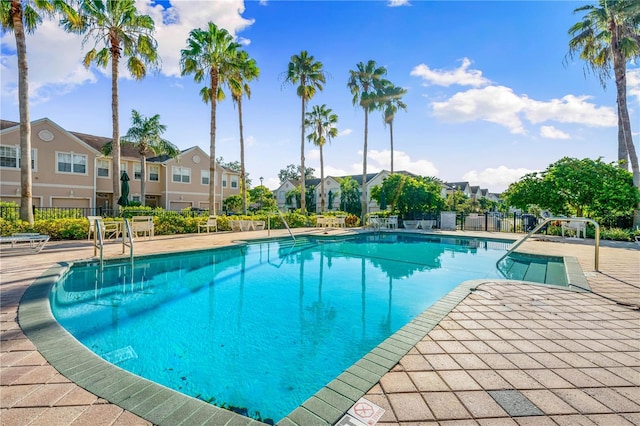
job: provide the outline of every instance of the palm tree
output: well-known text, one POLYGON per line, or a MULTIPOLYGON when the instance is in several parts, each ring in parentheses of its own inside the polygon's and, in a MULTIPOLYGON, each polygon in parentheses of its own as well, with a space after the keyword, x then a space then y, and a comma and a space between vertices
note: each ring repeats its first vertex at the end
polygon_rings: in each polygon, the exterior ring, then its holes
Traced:
POLYGON ((127 133, 124 137, 122 143, 131 145, 136 147, 141 159, 141 204, 145 206, 146 190, 146 158, 148 154, 155 155, 167 155, 175 159, 180 152, 179 148, 161 136, 166 130, 166 126, 160 123, 160 116, 157 114, 149 118, 143 116, 135 110, 132 110, 131 125, 127 133))
POLYGON ((324 144, 337 136, 338 132, 336 125, 339 117, 323 104, 322 106, 315 105, 310 112, 306 113, 305 127, 311 130, 311 133, 307 136, 308 140, 312 142, 319 147, 320 151, 321 183, 321 212, 325 212, 325 192, 324 171, 323 148, 324 144))
MULTIPOLYGON (((572 58, 577 55, 586 62, 586 69, 595 73, 604 89, 613 69, 617 93, 618 121, 618 158, 621 166, 628 170, 627 159, 631 164, 634 186, 638 188, 640 181, 640 172, 637 154, 633 142, 627 103, 626 62, 640 57, 640 3, 636 0, 600 0, 598 5, 585 5, 574 10, 575 13, 586 12, 581 21, 573 25, 568 32, 572 38, 569 42, 569 57, 572 58)), ((640 226, 640 208, 634 211, 634 227, 640 226)))
POLYGON ((34 220, 32 205, 32 181, 31 134, 28 86, 28 64, 25 31, 32 34, 42 21, 43 15, 50 16, 57 11, 61 11, 73 17, 73 11, 64 1, 34 0, 3 0, 0 4, 0 23, 3 31, 14 32, 16 43, 18 70, 18 95, 20 126, 20 152, 21 186, 20 218, 33 226, 34 220))
POLYGON ((213 22, 209 22, 206 29, 195 29, 190 32, 187 42, 187 48, 181 51, 181 75, 193 74, 195 83, 201 83, 208 76, 208 85, 201 89, 200 94, 203 101, 211 104, 210 123, 210 160, 209 203, 210 213, 215 210, 215 184, 216 162, 215 150, 216 134, 216 116, 217 102, 223 99, 222 85, 233 72, 233 64, 240 44, 233 42, 233 38, 225 29, 217 27, 213 22))
POLYGON ((238 108, 240 143, 241 182, 242 200, 242 211, 246 216, 247 208, 247 189, 244 147, 242 113, 242 99, 245 94, 249 100, 251 93, 249 82, 258 78, 260 71, 254 59, 250 58, 246 51, 239 51, 233 65, 230 78, 227 82, 231 91, 233 101, 237 104, 238 108))
POLYGON ((401 109, 406 111, 407 107, 405 103, 402 100, 402 96, 406 93, 406 89, 392 85, 383 88, 384 99, 382 103, 384 123, 389 125, 390 135, 390 153, 391 155, 390 170, 393 175, 394 171, 394 154, 393 131, 393 121, 398 110, 401 109))
POLYGON ((368 126, 368 120, 369 112, 380 107, 382 98, 381 93, 381 89, 390 84, 383 78, 387 72, 386 68, 377 66, 374 60, 369 60, 366 64, 361 62, 356 65, 356 70, 349 70, 350 76, 347 85, 353 96, 352 103, 363 108, 365 116, 363 162, 362 196, 361 203, 361 218, 363 224, 367 211, 367 190, 366 186, 367 164, 368 126))
POLYGON ((305 179, 305 158, 304 154, 305 136, 305 111, 307 102, 313 98, 317 90, 322 91, 326 80, 326 76, 321 62, 315 61, 313 56, 309 55, 307 51, 301 51, 300 55, 293 55, 290 60, 286 74, 285 83, 289 83, 292 85, 297 85, 297 94, 301 99, 301 104, 302 108, 301 115, 301 202, 300 206, 302 214, 306 214, 305 179))
POLYGON ((83 45, 90 39, 94 40, 94 47, 85 54, 83 62, 87 69, 93 63, 100 67, 106 68, 111 63, 112 109, 113 196, 116 201, 120 195, 120 155, 119 110, 118 81, 120 60, 127 57, 126 66, 133 79, 140 80, 147 75, 147 66, 154 68, 158 66, 159 62, 157 50, 157 43, 153 36, 155 29, 154 21, 150 16, 138 14, 135 4, 135 0, 82 0, 79 5, 80 20, 63 19, 62 24, 66 31, 85 34, 83 45))

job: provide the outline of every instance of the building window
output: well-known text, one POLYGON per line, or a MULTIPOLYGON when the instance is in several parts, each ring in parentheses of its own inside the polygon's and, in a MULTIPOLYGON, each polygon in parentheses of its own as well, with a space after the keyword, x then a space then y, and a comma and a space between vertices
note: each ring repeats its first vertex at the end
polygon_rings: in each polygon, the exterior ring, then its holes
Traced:
POLYGON ((87 156, 85 155, 70 153, 64 153, 58 152, 56 157, 57 161, 57 165, 56 169, 58 173, 86 174, 87 170, 87 156))
POLYGON ((238 176, 232 176, 230 177, 231 181, 231 188, 238 188, 238 184, 239 180, 238 176))
POLYGON ((227 179, 223 174, 222 179, 222 187, 225 188, 227 187, 227 179))
POLYGON ((110 175, 110 162, 107 160, 97 160, 97 176, 100 177, 109 177, 110 175))
POLYGON ((141 180, 141 172, 142 166, 141 168, 141 163, 135 163, 133 168, 134 172, 134 179, 137 180, 141 180))
POLYGON ((190 183, 190 180, 191 170, 192 169, 184 167, 174 166, 172 168, 172 178, 173 182, 188 183, 190 183))
POLYGON ((159 166, 155 165, 151 165, 153 166, 149 166, 149 181, 159 181, 159 166))
MULTIPOLYGON (((20 151, 19 147, 15 146, 0 146, 0 167, 15 168, 20 168, 20 151)), ((31 151, 31 162, 32 170, 36 170, 36 156, 37 152, 34 148, 31 151)))
POLYGON ((132 197, 132 201, 136 202, 140 202, 140 196, 138 195, 133 195, 132 197))
POLYGON ((201 184, 204 185, 209 185, 210 181, 210 171, 206 170, 202 170, 201 173, 201 184))

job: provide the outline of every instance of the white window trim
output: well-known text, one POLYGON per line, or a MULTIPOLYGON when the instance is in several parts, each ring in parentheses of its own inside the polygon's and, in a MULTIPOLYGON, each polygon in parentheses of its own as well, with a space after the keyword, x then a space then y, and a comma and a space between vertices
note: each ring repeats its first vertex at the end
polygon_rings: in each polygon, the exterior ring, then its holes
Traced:
POLYGON ((209 186, 210 182, 211 182, 210 175, 210 171, 208 170, 201 170, 201 177, 200 181, 201 185, 204 185, 209 186), (206 176, 209 181, 209 183, 204 183, 203 181, 206 176))
POLYGON ((149 165, 148 170, 148 179, 146 179, 150 182, 159 182, 160 178, 160 166, 156 165, 149 165), (158 171, 154 174, 156 174, 158 178, 156 180, 152 180, 151 177, 152 173, 152 169, 154 169, 154 168, 158 171))
POLYGON ((172 173, 171 182, 173 183, 188 184, 186 185, 191 184, 192 179, 191 172, 191 168, 180 166, 172 166, 172 173), (176 171, 179 170, 180 172, 181 180, 180 181, 176 181, 173 177, 177 174, 176 171), (185 182, 181 179, 185 176, 186 176, 187 174, 189 178, 189 182, 185 182), (183 172, 185 171, 189 172, 186 174, 183 172))
POLYGON ((88 155, 84 154, 78 154, 72 151, 70 152, 59 151, 55 151, 55 174, 74 175, 87 176, 89 171, 88 160, 88 155), (69 172, 59 170, 59 154, 71 155, 71 171, 69 172), (74 156, 83 157, 85 158, 85 173, 77 173, 73 171, 74 161, 73 163, 74 156))
POLYGON ((96 162, 96 177, 102 179, 110 179, 112 172, 112 166, 111 168, 112 163, 107 159, 102 159, 98 158, 96 162), (100 176, 98 173, 98 169, 100 169, 99 164, 102 160, 104 162, 108 165, 107 166, 106 168, 108 172, 107 176, 100 176))
MULTIPOLYGON (((20 170, 21 166, 21 156, 20 149, 19 145, 8 145, 0 144, 0 146, 8 148, 13 148, 15 151, 16 157, 16 167, 0 166, 0 169, 13 170, 20 170)), ((37 148, 31 148, 32 166, 32 171, 34 172, 38 171, 37 152, 37 148)))

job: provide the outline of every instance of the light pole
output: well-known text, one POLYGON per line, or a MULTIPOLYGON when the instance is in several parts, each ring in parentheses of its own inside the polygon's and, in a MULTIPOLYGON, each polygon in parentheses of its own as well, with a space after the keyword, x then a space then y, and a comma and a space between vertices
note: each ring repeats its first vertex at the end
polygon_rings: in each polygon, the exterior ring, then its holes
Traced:
POLYGON ((259 179, 260 181, 260 185, 263 186, 263 179, 265 179, 261 176, 259 179))
MULTIPOLYGON (((262 189, 261 187, 260 198, 260 210, 262 210, 263 200, 263 194, 262 189)), ((259 178, 260 182, 260 185, 262 188, 263 184, 263 178, 261 175, 259 178)))

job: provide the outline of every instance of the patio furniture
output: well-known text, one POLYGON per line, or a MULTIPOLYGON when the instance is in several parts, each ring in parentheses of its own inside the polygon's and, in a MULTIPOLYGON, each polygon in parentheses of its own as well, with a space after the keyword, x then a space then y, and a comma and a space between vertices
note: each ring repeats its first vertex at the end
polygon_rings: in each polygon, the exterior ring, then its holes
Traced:
POLYGON ((145 236, 150 240, 154 235, 154 224, 152 216, 133 216, 130 222, 132 235, 134 238, 140 236, 145 236))
POLYGON ((420 223, 420 221, 416 220, 403 220, 403 225, 405 229, 417 229, 420 223))
POLYGON ((424 230, 428 230, 433 229, 436 225, 436 220, 420 220, 420 227, 424 230))
MULTIPOLYGON (((98 222, 102 233, 102 240, 109 239, 114 239, 119 237, 122 233, 123 225, 123 221, 106 221, 100 217, 94 221, 94 227, 96 222, 98 222)), ((95 229, 94 232, 95 235, 95 229)))
POLYGON ((103 218, 100 216, 87 216, 87 218, 89 222, 88 236, 88 240, 91 240, 93 235, 95 234, 95 221, 103 218))
POLYGON ((210 215, 207 220, 206 222, 200 223, 198 225, 198 233, 200 233, 202 229, 205 229, 207 233, 209 233, 211 228, 213 228, 214 232, 217 232, 217 216, 215 215, 210 215))
POLYGON ((371 215, 368 220, 368 226, 374 229, 379 229, 381 225, 381 219, 376 215, 371 215))
POLYGON ((251 226, 252 230, 257 231, 259 231, 264 230, 265 226, 265 221, 259 220, 253 220, 255 221, 251 221, 251 226))
POLYGON ((328 218, 322 215, 318 215, 316 218, 316 227, 328 227, 328 218))
POLYGON ((51 236, 37 233, 15 233, 10 236, 6 236, 0 237, 0 247, 5 246, 5 244, 10 244, 11 249, 23 249, 31 251, 33 253, 37 253, 41 251, 49 240, 51 236))
POLYGON ((398 216, 396 215, 392 215, 394 216, 389 216, 386 221, 386 226, 387 228, 396 229, 398 228, 398 216))
POLYGON ((334 220, 334 224, 336 227, 345 228, 346 226, 346 216, 342 215, 338 215, 340 216, 336 216, 334 220))
POLYGON ((578 221, 570 221, 568 222, 563 222, 561 226, 562 237, 566 236, 565 235, 565 229, 567 232, 567 234, 572 234, 574 238, 580 238, 580 235, 582 232, 583 238, 586 238, 586 222, 578 221))

